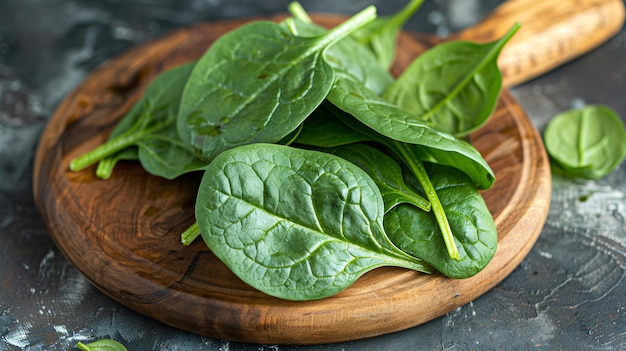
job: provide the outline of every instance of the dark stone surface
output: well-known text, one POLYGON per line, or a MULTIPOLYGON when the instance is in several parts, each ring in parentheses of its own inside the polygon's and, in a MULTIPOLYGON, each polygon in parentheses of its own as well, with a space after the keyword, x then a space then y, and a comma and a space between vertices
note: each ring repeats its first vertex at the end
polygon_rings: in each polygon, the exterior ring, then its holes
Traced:
MULTIPOLYGON (((553 198, 549 217, 539 240, 529 255, 507 279, 477 300, 429 323, 398 333, 347 343, 314 346, 248 345, 213 339, 177 330, 142 316, 113 301, 98 291, 65 259, 52 242, 33 204, 31 182, 33 154, 41 131, 59 101, 97 66, 135 45, 191 23, 218 19, 272 14, 284 10, 289 1, 215 0, 143 0, 127 1, 105 0, 0 0, 0 350, 71 350, 78 341, 86 342, 101 338, 113 338, 127 345, 130 350, 436 350, 626 350, 626 163, 601 181, 584 181, 553 177, 553 198)), ((605 103, 626 119, 626 29, 592 52, 539 78, 512 89, 538 129, 542 130, 550 118, 559 112, 588 103, 605 103)), ((409 25, 409 29, 445 35, 475 23, 501 1, 445 0, 427 2, 409 25)), ((353 14, 371 1, 300 1, 309 11, 353 14)), ((374 1, 382 14, 402 7, 403 0, 374 1)))

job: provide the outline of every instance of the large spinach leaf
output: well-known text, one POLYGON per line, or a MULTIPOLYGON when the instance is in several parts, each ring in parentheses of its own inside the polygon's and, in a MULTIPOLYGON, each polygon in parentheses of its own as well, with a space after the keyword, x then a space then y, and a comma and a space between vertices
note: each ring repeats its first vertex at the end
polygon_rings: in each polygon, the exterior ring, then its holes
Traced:
POLYGON ((626 130, 622 121, 615 111, 606 106, 600 105, 590 105, 582 108, 563 112, 553 118, 549 123, 544 133, 545 146, 554 164, 562 169, 566 175, 591 179, 598 179, 602 178, 614 170, 626 157, 626 130))
POLYGON ((486 123, 496 107, 502 86, 502 76, 497 64, 497 59, 501 50, 518 29, 520 25, 515 25, 508 33, 499 40, 488 44, 478 44, 466 41, 453 41, 438 45, 419 56, 383 94, 385 98, 417 116, 456 136, 465 136, 486 123))
POLYGON ((193 149, 179 139, 175 129, 178 108, 183 88, 194 65, 190 63, 167 70, 159 75, 149 85, 141 98, 122 119, 112 133, 112 138, 105 143, 90 151, 72 160, 69 168, 74 171, 80 170, 109 157, 114 157, 104 163, 106 168, 101 168, 100 175, 107 178, 110 174, 108 167, 113 167, 119 157, 127 157, 132 159, 136 156, 133 151, 125 151, 126 149, 138 147, 137 157, 143 166, 149 173, 169 179, 174 178, 182 174, 204 168, 206 164, 193 153, 193 149))
POLYGON ((353 33, 352 37, 363 46, 368 48, 374 55, 381 66, 387 70, 391 69, 396 57, 396 52, 397 36, 404 25, 417 10, 421 7, 423 0, 412 0, 402 9, 393 15, 380 17, 353 33))
POLYGON ((384 223, 385 229, 392 241, 402 249, 414 256, 421 258, 443 274, 451 278, 466 278, 474 275, 483 269, 491 260, 496 250, 498 240, 496 227, 492 217, 482 197, 465 174, 453 168, 432 164, 425 164, 430 178, 437 192, 450 224, 460 256, 460 261, 450 259, 438 225, 434 215, 420 210, 412 206, 401 205, 393 209, 384 216, 384 223))
POLYGON ((396 266, 428 272, 429 267, 395 247, 388 238, 383 229, 383 204, 381 195, 373 181, 363 170, 338 157, 325 153, 269 144, 252 144, 229 150, 217 156, 207 169, 200 185, 196 205, 196 219, 204 240, 215 255, 246 283, 270 295, 291 300, 307 300, 323 298, 337 293, 346 288, 365 272, 380 266, 396 266))
POLYGON ((334 81, 334 71, 323 55, 326 49, 376 17, 375 8, 370 6, 330 31, 314 37, 304 37, 296 36, 284 26, 271 22, 259 21, 242 26, 220 37, 206 52, 196 65, 188 81, 183 94, 177 122, 177 128, 180 138, 193 147, 208 161, 224 150, 240 145, 258 142, 275 142, 283 138, 299 126, 303 121, 326 97, 334 81))

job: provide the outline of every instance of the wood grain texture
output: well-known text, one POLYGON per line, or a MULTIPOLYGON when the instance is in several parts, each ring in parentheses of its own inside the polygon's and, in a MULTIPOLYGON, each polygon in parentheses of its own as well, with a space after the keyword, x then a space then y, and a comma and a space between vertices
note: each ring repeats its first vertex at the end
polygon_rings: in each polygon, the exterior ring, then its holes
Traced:
MULTIPOLYGON (((550 200, 550 174, 546 155, 540 138, 517 102, 504 90, 493 119, 482 129, 471 136, 472 141, 492 167, 498 180, 484 196, 499 230, 499 247, 491 263, 479 275, 463 280, 451 280, 438 274, 428 275, 397 268, 380 268, 366 274, 352 286, 338 295, 320 301, 296 302, 280 300, 260 293, 237 279, 199 240, 188 247, 180 245, 180 233, 193 222, 193 207, 200 174, 193 174, 170 181, 148 175, 136 162, 120 162, 109 181, 95 178, 94 166, 76 174, 68 171, 69 160, 103 143, 115 124, 140 96, 144 88, 158 72, 199 57, 216 37, 243 23, 238 20, 193 26, 133 49, 95 71, 62 102, 43 133, 36 156, 34 174, 34 190, 36 204, 56 244, 67 257, 94 285, 117 301, 141 313, 176 327, 208 336, 236 341, 270 344, 319 344, 359 339, 401 330, 429 321, 471 301, 492 288, 515 269, 533 246, 546 219, 550 200)), ((400 46, 403 52, 395 69, 406 65, 423 48, 410 36, 402 35, 400 46)), ((338 23, 336 17, 318 17, 318 21, 330 25, 338 23)))
POLYGON ((505 85, 511 86, 525 82, 585 53, 605 42, 614 35, 623 27, 625 13, 623 0, 579 0, 575 1, 553 0, 509 0, 500 6, 480 23, 453 36, 449 39, 471 40, 479 42, 487 42, 505 34, 515 22, 521 23, 522 27, 505 47, 502 51, 498 61, 502 71, 505 85))
POLYGON ((428 47, 448 40, 467 40, 484 43, 496 40, 508 32, 516 22, 521 24, 521 28, 502 50, 498 60, 499 66, 502 72, 504 85, 510 87, 530 80, 586 53, 613 37, 624 26, 625 12, 623 0, 508 0, 499 6, 476 25, 444 38, 427 35, 412 34, 422 46, 428 47))

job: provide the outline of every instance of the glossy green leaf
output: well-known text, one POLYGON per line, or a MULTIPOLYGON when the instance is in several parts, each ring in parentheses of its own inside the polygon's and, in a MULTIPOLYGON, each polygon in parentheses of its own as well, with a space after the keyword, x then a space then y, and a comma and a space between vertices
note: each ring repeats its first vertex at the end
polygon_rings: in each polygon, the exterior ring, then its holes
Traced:
POLYGON ((367 172, 377 185, 383 198, 385 214, 392 208, 403 203, 411 204, 419 208, 424 211, 430 211, 431 205, 429 201, 405 184, 402 170, 398 162, 375 147, 360 143, 337 148, 331 151, 332 153, 356 165, 367 172))
MULTIPOLYGON (((376 142, 387 147, 393 154, 401 160, 420 181, 419 185, 424 189, 427 199, 415 195, 403 182, 401 169, 394 161, 382 153, 366 155, 362 153, 350 153, 342 156, 351 161, 356 163, 371 175, 383 194, 386 212, 391 208, 402 202, 411 203, 425 210, 432 208, 436 218, 441 227, 441 232, 449 252, 449 256, 453 258, 459 257, 445 212, 442 207, 436 192, 426 174, 418 153, 420 147, 415 145, 400 142, 386 138, 361 125, 357 126, 358 122, 352 121, 351 126, 355 128, 351 134, 364 136, 367 141, 376 142)), ((306 141, 311 145, 319 147, 347 139, 333 138, 334 131, 341 131, 347 127, 337 120, 326 117, 327 129, 331 130, 329 138, 325 138, 327 132, 323 129, 317 132, 322 133, 316 137, 316 133, 310 133, 310 137, 306 141)), ((350 118, 344 118, 346 123, 350 123, 350 118)), ((352 143, 347 143, 339 145, 348 145, 352 143)), ((341 116, 341 111, 336 114, 341 116)), ((442 154, 448 156, 447 152, 442 154)))
POLYGON ((421 258, 443 274, 451 278, 465 278, 473 276, 480 271, 489 263, 496 251, 498 239, 495 223, 482 197, 465 174, 453 168, 434 164, 425 164, 430 178, 436 190, 445 211, 452 230, 460 257, 459 262, 449 258, 439 227, 433 214, 422 211, 412 206, 401 205, 393 209, 385 215, 384 226, 392 241, 402 249, 414 256, 421 258))
POLYGON ((394 105, 375 95, 355 80, 339 75, 334 86, 327 99, 340 109, 357 119, 369 128, 364 128, 344 117, 344 122, 366 135, 388 147, 407 165, 420 182, 431 205, 432 211, 439 225, 450 259, 460 259, 445 211, 442 207, 436 191, 433 187, 425 171, 418 153, 419 149, 425 149, 431 154, 443 154, 447 158, 451 157, 459 161, 453 165, 466 173, 480 187, 490 187, 495 180, 493 173, 486 162, 474 147, 446 133, 439 131, 394 105))
POLYGON ((334 71, 323 55, 326 48, 339 41, 361 26, 375 18, 375 7, 369 7, 323 35, 312 37, 297 37, 285 26, 270 22, 254 22, 240 27, 222 36, 212 45, 198 62, 187 83, 182 97, 177 124, 177 131, 182 140, 196 149, 207 160, 211 160, 219 153, 235 146, 259 142, 275 142, 283 138, 299 126, 304 120, 325 98, 334 81, 334 71))
POLYGON ((383 94, 385 98, 424 120, 428 121, 445 131, 459 137, 467 135, 485 124, 494 111, 498 101, 502 85, 502 76, 497 64, 497 59, 501 50, 518 29, 520 25, 515 25, 504 37, 497 41, 487 44, 478 44, 466 41, 453 41, 437 45, 419 56, 383 94))
POLYGON ((345 289, 364 273, 380 266, 396 266, 428 272, 429 268, 413 257, 400 250, 390 242, 383 229, 383 203, 381 195, 371 178, 360 168, 338 157, 325 153, 269 144, 252 144, 229 150, 217 156, 207 169, 200 185, 196 205, 196 219, 204 240, 213 253, 247 284, 270 295, 291 300, 307 300, 318 299, 333 295, 345 289))
POLYGON ((397 36, 404 25, 417 10, 421 7, 423 0, 411 0, 403 9, 392 15, 379 17, 374 21, 354 32, 352 36, 358 42, 368 48, 376 58, 380 66, 388 70, 392 67, 396 57, 397 36))
POLYGON ((179 139, 176 130, 173 125, 168 123, 168 128, 164 128, 159 134, 138 142, 139 150, 139 159, 144 169, 150 173, 156 175, 169 179, 173 179, 183 174, 204 169, 207 165, 207 161, 197 156, 190 147, 179 139))
POLYGON ((83 344, 82 342, 78 342, 76 346, 79 349, 85 351, 128 351, 126 347, 122 344, 114 340, 108 339, 101 339, 103 340, 98 340, 88 344, 83 344))
MULTIPOLYGON (((340 133, 345 131, 346 125, 333 118, 325 117, 327 131, 323 129, 315 131, 321 134, 309 133, 304 140, 309 146, 322 147, 329 147, 334 144, 345 145, 353 144, 349 142, 341 144, 342 141, 356 141, 358 137, 365 137, 365 141, 377 142, 385 146, 397 156, 411 171, 420 180, 420 184, 425 191, 427 199, 416 197, 410 189, 403 186, 401 170, 397 164, 383 154, 377 158, 372 155, 368 157, 361 157, 355 154, 350 156, 358 160, 347 158, 351 161, 356 162, 371 175, 382 192, 385 203, 385 211, 404 201, 411 203, 425 210, 432 208, 436 218, 441 227, 441 231, 447 247, 450 251, 449 256, 455 258, 459 257, 445 212, 442 207, 435 191, 420 161, 418 152, 420 147, 415 145, 403 143, 388 139, 368 129, 362 125, 356 126, 358 122, 352 121, 351 126, 355 129, 345 135, 356 135, 355 139, 337 137, 335 131, 340 133), (397 167, 397 171, 392 171, 393 167, 397 167), (383 159, 388 162, 381 162, 383 159), (392 181, 395 177, 396 181, 392 181)), ((345 122, 350 124, 350 118, 344 118, 345 122)), ((341 116, 341 111, 336 114, 341 116)), ((448 156, 447 152, 442 154, 448 156)))
POLYGON ((306 120, 300 133, 295 141, 296 144, 320 148, 333 148, 339 146, 347 145, 363 141, 368 141, 372 139, 349 127, 337 119, 334 115, 326 106, 322 105, 306 120))
MULTIPOLYGON (((327 61, 336 71, 341 71, 362 83, 369 89, 378 95, 382 94, 385 89, 393 83, 394 79, 385 67, 379 65, 377 59, 373 53, 365 46, 356 41, 351 35, 342 39, 328 48, 324 54, 327 61)), ((295 20, 292 25, 298 36, 303 36, 307 37, 320 35, 326 32, 326 29, 310 22, 311 20, 301 7, 295 11, 293 5, 298 3, 293 3, 290 9, 294 12, 295 20)), ((353 34, 377 21, 378 19, 367 24, 360 29, 356 30, 353 34)))
POLYGON ((545 130, 544 135, 546 149, 553 161, 564 171, 566 175, 591 179, 600 179, 612 172, 626 157, 626 130, 623 122, 615 111, 605 106, 599 105, 590 105, 582 108, 564 112, 554 117, 549 123, 545 130))
POLYGON ((302 131, 304 126, 304 124, 299 125, 296 129, 280 140, 276 142, 277 144, 286 145, 290 145, 294 143, 298 138, 302 131))
MULTIPOLYGON (((328 99, 332 104, 382 136, 397 141, 414 145, 415 153, 424 155, 431 161, 439 162, 453 166, 465 172, 479 189, 489 189, 495 181, 495 175, 480 153, 470 144, 436 128, 395 105, 376 95, 354 80, 340 75, 329 94, 328 99)), ((371 135, 371 132, 350 121, 345 121, 345 115, 342 120, 352 128, 359 128, 360 132, 371 135)), ((372 136, 375 141, 377 136, 372 136)), ((342 114, 336 115, 341 118, 342 114)))
MULTIPOLYGON (((147 88, 142 97, 119 123, 113 131, 112 136, 106 143, 71 161, 70 168, 75 171, 80 170, 94 163, 115 155, 129 148, 138 147, 138 152, 137 156, 143 166, 149 173, 169 179, 174 178, 182 174, 204 168, 206 163, 195 155, 192 148, 179 139, 175 129, 178 108, 183 88, 195 64, 191 63, 176 67, 159 74, 147 88)), ((109 175, 108 169, 100 169, 102 177, 109 175)), ((131 150, 127 157, 134 157, 131 150)), ((105 162, 113 162, 114 167, 115 159, 105 162)), ((103 167, 110 167, 106 163, 103 167)))

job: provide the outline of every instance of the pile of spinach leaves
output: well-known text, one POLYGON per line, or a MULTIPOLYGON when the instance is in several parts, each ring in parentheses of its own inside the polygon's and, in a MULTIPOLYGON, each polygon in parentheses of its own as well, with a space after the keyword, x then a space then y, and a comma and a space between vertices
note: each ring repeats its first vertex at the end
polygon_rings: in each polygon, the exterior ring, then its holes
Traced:
POLYGON ((119 160, 138 160, 149 173, 170 179, 191 171, 204 171, 196 199, 196 223, 181 236, 186 245, 200 235, 212 251, 242 280, 269 295, 292 300, 310 300, 328 297, 348 287, 365 272, 381 266, 397 266, 431 274, 435 269, 450 278, 465 278, 477 274, 493 257, 498 241, 494 221, 479 191, 490 188, 496 179, 492 170, 476 149, 462 138, 483 125, 495 108, 503 81, 496 63, 500 50, 519 28, 517 24, 501 39, 492 43, 450 42, 439 45, 419 57, 396 79, 389 72, 394 57, 397 34, 411 15, 419 8, 423 0, 412 0, 398 14, 378 18, 372 5, 331 30, 315 25, 304 9, 294 2, 289 8, 292 16, 280 23, 256 21, 225 34, 213 44, 199 60, 161 73, 147 88, 142 99, 122 119, 105 144, 71 161, 70 168, 76 172, 98 162, 97 176, 108 179, 119 160))

